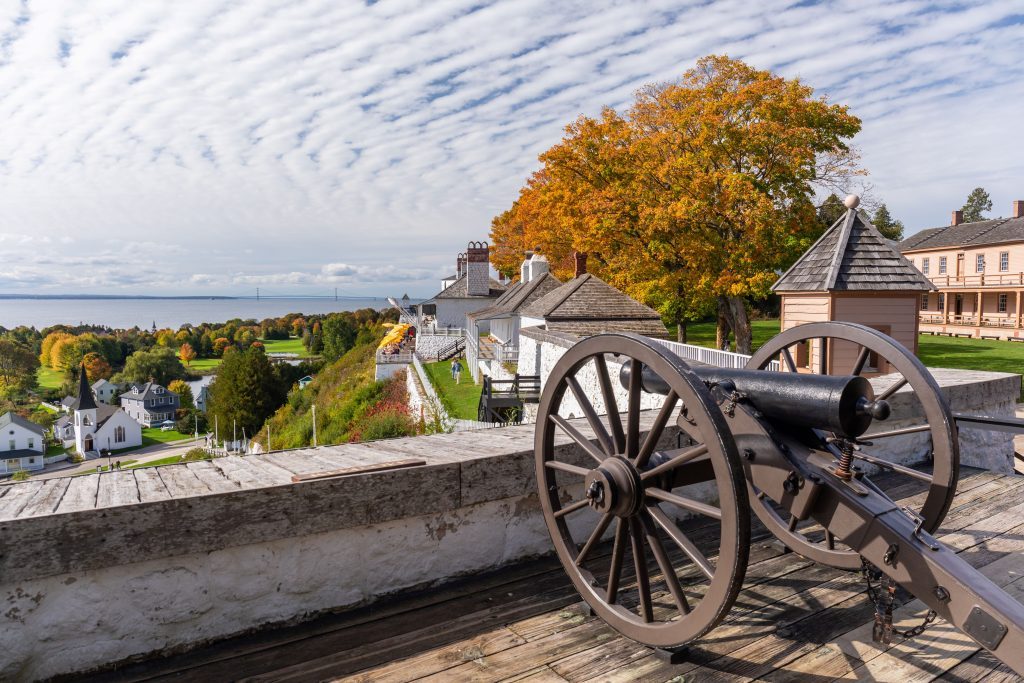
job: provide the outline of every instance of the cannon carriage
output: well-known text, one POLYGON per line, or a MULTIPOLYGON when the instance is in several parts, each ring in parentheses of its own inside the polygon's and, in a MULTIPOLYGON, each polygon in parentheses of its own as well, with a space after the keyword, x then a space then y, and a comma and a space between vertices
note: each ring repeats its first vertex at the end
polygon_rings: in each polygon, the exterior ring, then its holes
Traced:
POLYGON ((674 659, 724 619, 738 596, 747 570, 752 514, 791 550, 819 563, 863 573, 876 608, 874 638, 881 643, 918 634, 939 615, 965 632, 1018 673, 1024 673, 1024 607, 932 537, 952 503, 959 471, 958 421, 998 429, 1021 430, 1021 420, 954 415, 933 378, 916 357, 895 341, 871 328, 849 323, 815 323, 790 329, 766 343, 742 370, 690 366, 663 346, 637 335, 611 334, 590 337, 573 346, 554 367, 541 396, 535 436, 536 472, 542 509, 559 560, 589 608, 617 631, 674 659), (893 626, 892 613, 898 586, 920 599, 930 610, 921 627, 903 632, 893 626), (902 482, 924 488, 915 505, 902 507, 893 501, 902 482), (699 542, 679 521, 696 516, 701 539, 715 538, 718 547, 699 542), (908 458, 895 458, 878 444, 911 442, 908 458), (593 436, 582 434, 571 418, 585 418, 593 436), (558 447, 558 433, 568 436, 575 447, 558 447), (642 407, 655 405, 652 419, 641 420, 642 407), (804 350, 813 342, 818 354, 810 359, 804 350), (778 372, 767 370, 774 359, 780 361, 778 372))

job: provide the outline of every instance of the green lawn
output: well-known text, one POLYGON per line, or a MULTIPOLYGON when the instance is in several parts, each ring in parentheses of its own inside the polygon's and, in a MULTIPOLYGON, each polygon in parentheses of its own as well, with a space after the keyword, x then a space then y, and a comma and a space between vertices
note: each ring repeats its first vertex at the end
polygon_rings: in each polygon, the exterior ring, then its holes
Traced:
MULTIPOLYGON (((446 410, 451 417, 459 419, 476 420, 478 416, 478 406, 482 387, 473 383, 470 373, 464 369, 460 384, 456 385, 451 376, 451 360, 431 363, 425 363, 424 367, 430 380, 442 401, 446 410)), ((462 362, 465 369, 465 359, 462 362)))
MULTIPOLYGON (((700 346, 714 347, 716 335, 716 322, 702 322, 700 323, 692 323, 687 326, 687 343, 700 346)), ((753 350, 755 351, 768 340, 780 332, 780 320, 756 320, 751 322, 753 338, 753 350)), ((670 339, 674 341, 677 337, 676 326, 669 326, 670 339)), ((730 334, 731 350, 735 350, 735 337, 730 334)))
MULTIPOLYGON (((1003 372, 1021 374, 1024 370, 1024 344, 1015 342, 920 335, 918 356, 926 366, 959 369, 1003 372)), ((713 347, 715 340, 715 322, 706 322, 688 325, 688 343, 703 346, 713 347)), ((752 320, 753 346, 755 351, 780 330, 779 320, 752 320)), ((675 329, 671 329, 671 338, 675 340, 675 329)))
POLYGON ((41 366, 37 372, 37 376, 40 388, 45 389, 60 389, 63 384, 64 378, 63 373, 45 366, 41 366))
POLYGON ((45 453, 45 457, 50 457, 61 454, 66 452, 66 449, 61 445, 48 445, 45 453))
POLYGON ((195 438, 193 433, 184 434, 175 430, 167 431, 163 431, 158 427, 151 427, 142 429, 143 447, 153 445, 159 443, 166 443, 195 438))
POLYGON ((185 366, 188 370, 202 374, 212 374, 222 362, 222 358, 206 358, 202 359, 196 359, 185 366))
POLYGON ((302 339, 297 337, 293 337, 286 340, 260 340, 264 345, 266 353, 292 353, 296 354, 301 358, 305 358, 310 356, 307 349, 303 346, 302 339))
MULTIPOLYGON (((184 462, 182 455, 177 455, 175 456, 171 456, 164 458, 136 464, 130 466, 128 469, 141 468, 157 466, 180 463, 184 462)), ((205 459, 212 459, 212 456, 211 456, 205 459)))

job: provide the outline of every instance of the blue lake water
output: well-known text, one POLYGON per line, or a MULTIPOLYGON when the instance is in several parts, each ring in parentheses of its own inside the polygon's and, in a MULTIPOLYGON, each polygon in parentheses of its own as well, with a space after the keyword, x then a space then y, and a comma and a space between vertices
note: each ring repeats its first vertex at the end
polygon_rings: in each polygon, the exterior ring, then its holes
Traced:
POLYGON ((220 299, 0 299, 0 326, 10 328, 20 325, 34 326, 39 329, 56 324, 76 325, 80 323, 102 325, 117 328, 149 328, 155 323, 158 328, 177 328, 184 324, 215 323, 235 318, 260 320, 292 313, 319 314, 365 308, 383 309, 389 306, 387 298, 361 298, 339 299, 328 298, 256 299, 252 298, 220 299))

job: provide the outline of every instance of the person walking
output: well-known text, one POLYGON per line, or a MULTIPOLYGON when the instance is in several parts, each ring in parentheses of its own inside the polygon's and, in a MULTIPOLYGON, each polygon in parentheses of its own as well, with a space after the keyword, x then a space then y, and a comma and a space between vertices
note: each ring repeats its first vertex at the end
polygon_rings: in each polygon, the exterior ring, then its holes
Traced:
POLYGON ((453 368, 455 383, 460 385, 462 369, 462 365, 460 361, 456 358, 453 368))
POLYGON ((450 369, 451 377, 454 381, 456 378, 457 371, 456 369, 459 364, 458 358, 454 358, 451 363, 450 369))

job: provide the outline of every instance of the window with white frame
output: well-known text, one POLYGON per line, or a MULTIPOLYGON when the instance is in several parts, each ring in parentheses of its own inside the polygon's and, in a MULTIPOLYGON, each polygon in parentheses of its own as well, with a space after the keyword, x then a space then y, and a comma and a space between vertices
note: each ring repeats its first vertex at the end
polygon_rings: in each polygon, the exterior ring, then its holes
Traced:
POLYGON ((921 295, 921 310, 925 311, 928 310, 928 301, 929 295, 926 293, 921 295))
POLYGON ((1009 252, 1005 251, 999 253, 999 270, 1002 272, 1007 272, 1009 269, 1009 252))
POLYGON ((976 273, 984 273, 985 269, 985 259, 984 254, 976 254, 976 273))
POLYGON ((947 274, 947 257, 942 255, 939 259, 939 274, 947 274))
POLYGON ((930 267, 930 258, 922 258, 922 270, 921 268, 923 274, 928 274, 930 267))
POLYGON ((999 313, 1003 313, 1007 312, 1008 295, 1004 293, 998 294, 998 306, 997 310, 999 313))

